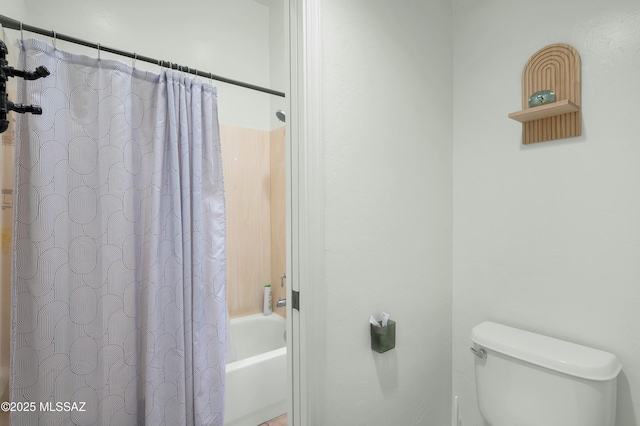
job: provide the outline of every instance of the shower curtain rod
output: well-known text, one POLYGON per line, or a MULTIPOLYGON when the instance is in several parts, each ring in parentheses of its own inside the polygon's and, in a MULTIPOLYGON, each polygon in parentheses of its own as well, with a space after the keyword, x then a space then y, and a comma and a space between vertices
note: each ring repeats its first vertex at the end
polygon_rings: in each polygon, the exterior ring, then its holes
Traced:
POLYGON ((156 59, 150 57, 116 49, 105 46, 52 31, 29 25, 0 14, 0 24, 5 28, 21 31, 26 31, 81 45, 99 50, 158 65, 158 66, 167 67, 198 76, 215 80, 274 95, 281 97, 285 97, 285 93, 267 88, 236 80, 231 79, 195 69, 183 66, 167 61, 156 59))

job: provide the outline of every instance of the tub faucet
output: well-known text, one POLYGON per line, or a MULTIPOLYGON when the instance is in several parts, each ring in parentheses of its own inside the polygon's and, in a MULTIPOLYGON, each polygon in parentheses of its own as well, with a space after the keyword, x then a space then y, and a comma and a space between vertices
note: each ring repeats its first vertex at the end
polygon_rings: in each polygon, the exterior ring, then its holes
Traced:
POLYGON ((276 307, 280 308, 281 307, 285 307, 286 305, 286 299, 283 299, 279 298, 276 304, 276 307))

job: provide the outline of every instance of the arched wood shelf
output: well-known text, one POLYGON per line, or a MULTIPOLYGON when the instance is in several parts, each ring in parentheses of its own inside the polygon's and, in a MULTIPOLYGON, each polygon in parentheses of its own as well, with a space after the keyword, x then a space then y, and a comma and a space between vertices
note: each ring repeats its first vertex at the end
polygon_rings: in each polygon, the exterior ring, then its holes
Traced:
POLYGON ((532 56, 524 67, 522 78, 522 110, 509 114, 510 118, 523 123, 523 144, 527 144, 571 137, 580 136, 582 127, 581 118, 581 61, 578 53, 571 45, 559 43, 547 46, 541 49, 532 56), (534 93, 543 90, 551 90, 555 92, 557 101, 546 105, 529 108, 528 103, 529 97, 534 93))

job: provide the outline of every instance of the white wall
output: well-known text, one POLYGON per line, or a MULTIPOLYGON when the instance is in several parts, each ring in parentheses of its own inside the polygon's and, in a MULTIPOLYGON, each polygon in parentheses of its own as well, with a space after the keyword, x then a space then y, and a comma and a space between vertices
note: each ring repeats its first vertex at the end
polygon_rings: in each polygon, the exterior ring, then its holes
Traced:
POLYGON ((327 0, 322 2, 323 38, 323 126, 325 150, 325 194, 326 364, 316 366, 324 371, 326 394, 323 401, 311 401, 323 405, 325 426, 445 425, 450 423, 451 345, 450 336, 451 296, 452 52, 452 6, 450 1, 327 0), (397 323, 397 347, 382 355, 370 350, 368 316, 386 310, 397 323))
MULTIPOLYGON (((0 0, 0 14, 20 21, 24 21, 28 18, 25 0, 0 0)), ((7 59, 10 66, 17 67, 18 45, 16 41, 15 32, 9 30, 4 32, 7 33, 6 42, 9 52, 7 59)))
POLYGON ((27 12, 26 7, 25 0, 0 0, 0 4, 1 10, 0 14, 18 20, 23 20, 27 18, 27 12))
POLYGON ((627 426, 640 424, 640 201, 639 193, 640 179, 640 3, 636 0, 542 0, 534 2, 516 2, 508 0, 454 0, 455 32, 454 53, 454 127, 453 386, 461 405, 461 426, 483 425, 477 409, 469 335, 472 326, 489 319, 616 353, 623 365, 623 373, 619 376, 617 426, 627 426), (507 118, 508 113, 521 109, 521 72, 528 58, 545 45, 561 42, 572 44, 582 57, 583 137, 521 146, 521 124, 507 118))
MULTIPOLYGON (((11 16, 13 12, 20 14, 22 8, 5 9, 4 3, 13 3, 13 0, 0 0, 4 13, 17 19, 23 19, 26 23, 139 54, 169 61, 226 77, 268 87, 270 83, 269 7, 251 0, 213 0, 209 1, 185 0, 179 3, 168 0, 145 1, 113 0, 103 2, 79 0, 26 0, 19 2, 26 5, 27 16, 11 16)), ((213 80, 213 85, 218 87, 220 122, 227 124, 270 131, 271 109, 271 95, 260 93, 213 80)), ((88 52, 95 56, 95 51, 58 41, 57 48, 75 52, 88 52)), ((160 68, 137 61, 136 66, 158 72, 160 68)), ((131 65, 132 60, 103 53, 101 57, 116 58, 131 65)), ((25 33, 25 37, 33 37, 31 33, 25 33)))
MULTIPOLYGON (((272 0, 270 3, 270 9, 269 13, 270 21, 270 80, 270 86, 272 89, 284 92, 289 96, 290 89, 289 60, 288 54, 289 50, 289 24, 288 20, 289 16, 289 2, 284 0, 272 0)), ((288 110, 288 99, 276 96, 271 96, 271 130, 285 125, 278 120, 275 114, 276 110, 283 110, 291 117, 288 110)))

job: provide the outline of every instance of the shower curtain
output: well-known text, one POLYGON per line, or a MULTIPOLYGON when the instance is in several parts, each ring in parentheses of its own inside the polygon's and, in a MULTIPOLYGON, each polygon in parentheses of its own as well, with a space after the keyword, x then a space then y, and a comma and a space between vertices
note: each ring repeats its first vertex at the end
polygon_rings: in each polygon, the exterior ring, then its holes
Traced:
POLYGON ((133 68, 120 62, 65 53, 37 40, 22 42, 21 66, 31 69, 43 64, 52 72, 48 78, 21 84, 20 95, 22 103, 42 105, 43 116, 24 115, 18 122, 15 207, 11 394, 12 402, 28 403, 35 410, 12 412, 12 425, 223 425, 226 315, 225 284, 225 211, 216 92, 213 87, 167 69, 158 75, 133 68))

